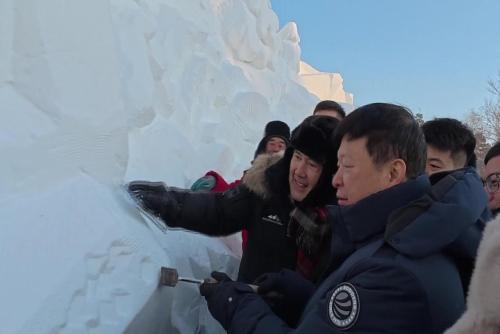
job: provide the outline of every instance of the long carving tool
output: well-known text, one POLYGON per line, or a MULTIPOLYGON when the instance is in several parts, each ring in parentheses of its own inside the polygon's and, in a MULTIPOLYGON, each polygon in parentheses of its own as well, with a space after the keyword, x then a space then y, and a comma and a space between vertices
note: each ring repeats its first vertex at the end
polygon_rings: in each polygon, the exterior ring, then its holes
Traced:
MULTIPOLYGON (((205 282, 215 283, 217 282, 214 278, 209 278, 204 280, 184 277, 179 276, 177 269, 173 268, 165 267, 161 267, 160 284, 166 286, 175 287, 179 281, 184 282, 197 284, 201 284, 205 282)), ((258 286, 250 284, 248 286, 254 290, 254 292, 257 292, 258 286)))

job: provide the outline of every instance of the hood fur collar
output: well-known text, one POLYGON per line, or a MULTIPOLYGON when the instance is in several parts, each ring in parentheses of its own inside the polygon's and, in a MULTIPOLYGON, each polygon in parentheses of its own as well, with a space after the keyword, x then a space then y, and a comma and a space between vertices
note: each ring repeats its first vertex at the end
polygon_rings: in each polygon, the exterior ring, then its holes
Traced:
POLYGON ((474 271, 472 276, 467 299, 467 310, 462 316, 445 334, 500 334, 500 291, 499 287, 500 277, 500 215, 497 215, 495 219, 487 223, 483 234, 483 238, 479 247, 474 271))
POLYGON ((266 171, 269 167, 273 165, 283 158, 283 151, 278 153, 270 154, 261 154, 257 156, 253 162, 252 167, 246 171, 243 177, 242 181, 245 186, 253 192, 259 196, 263 198, 269 198, 271 194, 269 187, 266 180, 266 171))

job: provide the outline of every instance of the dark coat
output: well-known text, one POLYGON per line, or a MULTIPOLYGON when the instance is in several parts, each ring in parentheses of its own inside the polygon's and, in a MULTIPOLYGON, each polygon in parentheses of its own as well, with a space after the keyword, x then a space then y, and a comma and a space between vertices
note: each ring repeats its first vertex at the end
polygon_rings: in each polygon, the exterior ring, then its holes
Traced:
MULTIPOLYGON (((272 191, 268 185, 268 179, 274 177, 268 171, 282 156, 275 155, 260 155, 254 162, 253 166, 245 174, 242 183, 235 187, 222 193, 190 192, 181 190, 169 189, 169 194, 174 197, 181 207, 181 211, 176 220, 166 222, 170 227, 179 227, 213 236, 219 236, 228 235, 246 229, 248 234, 247 245, 243 252, 237 280, 250 283, 263 273, 276 272, 284 268, 295 270, 297 259, 297 247, 294 239, 287 236, 287 229, 290 217, 290 213, 294 207, 288 195, 272 191)), ((330 242, 329 238, 325 242, 324 255, 329 258, 328 246, 330 242)), ((314 277, 319 277, 326 267, 318 269, 314 277)))
POLYGON ((335 238, 332 242, 332 251, 340 265, 324 280, 309 301, 295 330, 288 327, 282 320, 275 316, 260 298, 233 298, 232 309, 236 310, 226 325, 228 332, 251 333, 440 333, 453 324, 464 310, 464 288, 463 283, 467 262, 474 259, 484 222, 488 218, 487 201, 480 179, 473 169, 464 169, 452 173, 441 180, 432 190, 427 176, 422 176, 368 197, 352 206, 332 207, 330 212, 334 227, 335 238))

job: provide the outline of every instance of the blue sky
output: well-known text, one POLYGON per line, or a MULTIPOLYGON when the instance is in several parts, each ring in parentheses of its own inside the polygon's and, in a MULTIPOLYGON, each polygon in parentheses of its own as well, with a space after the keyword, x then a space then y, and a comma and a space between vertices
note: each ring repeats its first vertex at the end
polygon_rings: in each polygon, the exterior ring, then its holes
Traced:
POLYGON ((416 1, 384 0, 271 0, 273 10, 277 13, 281 26, 292 20, 297 23, 301 41, 302 59, 323 72, 339 72, 344 77, 344 90, 354 93, 355 105, 361 105, 373 102, 389 102, 403 104, 417 113, 421 112, 426 120, 436 117, 454 117, 462 120, 471 109, 480 107, 488 96, 487 81, 496 78, 500 68, 500 0, 420 0, 416 1))

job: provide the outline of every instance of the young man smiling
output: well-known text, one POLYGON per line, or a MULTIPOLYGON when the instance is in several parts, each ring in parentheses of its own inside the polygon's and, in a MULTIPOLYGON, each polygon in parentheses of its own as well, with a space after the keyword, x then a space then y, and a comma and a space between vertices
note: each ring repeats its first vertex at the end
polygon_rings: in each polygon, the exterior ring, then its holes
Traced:
MULTIPOLYGON (((306 290, 312 293, 293 333, 441 333, 452 324, 464 310, 464 280, 472 269, 464 263, 473 262, 481 231, 474 227, 482 223, 481 216, 486 211, 486 198, 479 178, 473 168, 456 171, 441 179, 442 185, 434 189, 424 173, 426 144, 420 128, 410 112, 403 107, 391 104, 377 103, 357 108, 342 121, 336 131, 340 146, 338 152, 338 169, 331 183, 336 189, 339 206, 329 207, 329 219, 332 225, 331 272, 316 290, 296 276, 285 274, 274 278, 272 284, 275 291, 282 294, 289 308, 303 309, 309 295, 306 290)), ((276 316, 258 295, 239 283, 225 280, 215 290, 205 291, 203 284, 200 290, 206 297, 210 311, 229 333, 288 333, 293 331, 276 316)))
POLYGON ((294 150, 290 163, 289 174, 290 197, 294 199, 295 201, 300 202, 308 195, 318 182, 322 172, 323 166, 310 157, 298 150, 294 150))
POLYGON ((282 155, 259 154, 252 166, 245 174, 241 183, 231 189, 221 193, 193 192, 172 188, 166 188, 156 183, 137 181, 130 183, 129 190, 139 201, 144 208, 162 219, 167 226, 180 227, 213 236, 227 235, 246 229, 248 233, 248 241, 243 253, 238 275, 238 280, 250 283, 262 274, 287 268, 298 271, 306 279, 317 281, 326 269, 329 259, 330 226, 326 221, 325 205, 334 201, 334 192, 330 185, 331 178, 336 168, 336 157, 329 153, 335 149, 330 139, 338 123, 335 118, 319 116, 309 116, 292 132, 290 145, 282 155))

